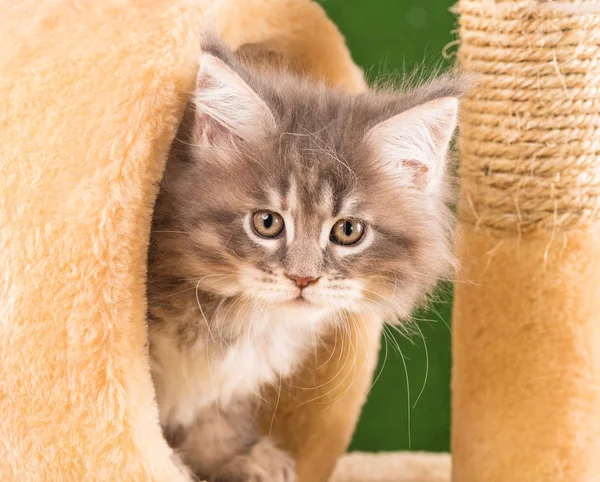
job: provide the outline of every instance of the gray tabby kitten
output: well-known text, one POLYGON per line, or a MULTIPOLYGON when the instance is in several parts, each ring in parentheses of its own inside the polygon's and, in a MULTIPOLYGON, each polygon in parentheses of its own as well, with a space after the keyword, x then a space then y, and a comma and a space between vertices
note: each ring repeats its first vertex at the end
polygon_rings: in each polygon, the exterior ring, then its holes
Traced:
POLYGON ((450 232, 452 216, 447 206, 446 156, 456 124, 458 100, 462 90, 460 79, 448 76, 410 92, 372 91, 353 96, 304 79, 283 68, 260 68, 212 40, 203 48, 195 93, 171 151, 155 211, 149 259, 149 304, 151 363, 161 421, 167 439, 195 474, 210 481, 293 482, 296 478, 292 459, 270 438, 259 435, 253 420, 253 409, 261 388, 291 374, 312 346, 315 335, 344 320, 342 313, 362 311, 388 321, 408 316, 414 306, 452 266, 450 232))

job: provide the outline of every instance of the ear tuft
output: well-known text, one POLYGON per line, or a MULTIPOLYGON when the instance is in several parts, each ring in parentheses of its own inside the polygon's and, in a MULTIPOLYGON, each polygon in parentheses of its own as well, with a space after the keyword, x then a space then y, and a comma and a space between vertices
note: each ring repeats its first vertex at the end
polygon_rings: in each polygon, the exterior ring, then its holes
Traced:
POLYGON ((196 133, 202 142, 213 144, 226 137, 232 136, 247 141, 255 140, 273 130, 276 124, 272 113, 266 104, 250 86, 229 66, 218 58, 210 54, 202 54, 200 58, 200 65, 197 80, 194 101, 196 108, 196 133))
POLYGON ((375 126, 368 132, 366 140, 368 144, 382 163, 402 185, 425 191, 432 189, 438 185, 444 173, 445 163, 450 142, 456 128, 458 112, 458 99, 454 97, 444 97, 426 103, 399 114, 375 126))

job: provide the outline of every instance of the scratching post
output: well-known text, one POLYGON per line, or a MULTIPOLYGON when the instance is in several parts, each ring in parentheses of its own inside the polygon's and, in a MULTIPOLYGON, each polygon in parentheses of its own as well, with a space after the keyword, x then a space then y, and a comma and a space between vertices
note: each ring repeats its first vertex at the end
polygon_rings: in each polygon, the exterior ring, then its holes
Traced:
POLYGON ((453 338, 453 479, 462 482, 596 481, 600 479, 600 18, 598 4, 564 2, 461 0, 458 5, 462 43, 458 54, 463 68, 476 73, 476 85, 463 104, 460 140, 462 186, 459 210, 461 222, 458 245, 463 270, 455 291, 453 338))

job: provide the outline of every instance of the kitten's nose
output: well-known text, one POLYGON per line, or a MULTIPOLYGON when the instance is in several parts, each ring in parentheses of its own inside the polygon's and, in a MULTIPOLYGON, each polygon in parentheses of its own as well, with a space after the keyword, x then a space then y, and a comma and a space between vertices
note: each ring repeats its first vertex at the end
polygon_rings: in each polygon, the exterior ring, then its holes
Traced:
POLYGON ((292 275, 288 275, 286 274, 287 277, 293 281, 294 281, 297 286, 301 289, 303 289, 307 287, 312 284, 314 284, 320 279, 317 277, 307 277, 292 275))

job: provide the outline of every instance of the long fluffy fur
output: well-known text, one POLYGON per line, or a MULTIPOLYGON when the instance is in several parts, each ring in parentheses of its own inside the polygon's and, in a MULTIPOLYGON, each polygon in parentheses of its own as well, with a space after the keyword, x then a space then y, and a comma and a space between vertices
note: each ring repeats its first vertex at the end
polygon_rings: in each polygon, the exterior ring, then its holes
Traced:
MULTIPOLYGON (((266 481, 294 481, 292 461, 271 440, 259 438, 252 422, 252 407, 262 387, 292 373, 319 334, 344 318, 338 314, 348 310, 376 312, 383 319, 406 318, 419 300, 449 271, 453 263, 451 244, 452 215, 449 209, 448 175, 442 175, 435 190, 424 191, 399 183, 365 141, 372 128, 416 107, 444 97, 460 98, 466 86, 456 75, 439 78, 410 91, 374 90, 353 96, 331 87, 306 80, 283 61, 276 69, 264 63, 278 54, 252 47, 236 55, 214 38, 204 45, 203 53, 221 62, 235 90, 238 77, 244 84, 240 96, 249 88, 267 108, 274 122, 262 122, 263 107, 255 109, 255 132, 251 121, 243 123, 243 135, 235 130, 240 122, 227 122, 202 107, 205 91, 191 104, 173 145, 155 211, 149 261, 149 308, 151 355, 161 419, 167 437, 195 472, 204 477, 255 475, 266 481), (340 217, 362 217, 367 225, 365 240, 355 248, 338 248, 328 241, 327 226, 340 217), (262 209, 281 212, 288 223, 284 238, 276 242, 258 239, 247 226, 250 212, 262 209), (292 303, 296 288, 287 277, 290 273, 310 275, 319 281, 305 291, 310 306, 292 303), (199 440, 210 445, 210 451, 201 448, 199 440)), ((203 78, 201 87, 209 89, 215 83, 203 78)), ((222 96, 225 103, 240 93, 222 96)), ((219 108, 212 96, 210 109, 219 108)), ((233 111, 228 105, 223 115, 233 111)))

